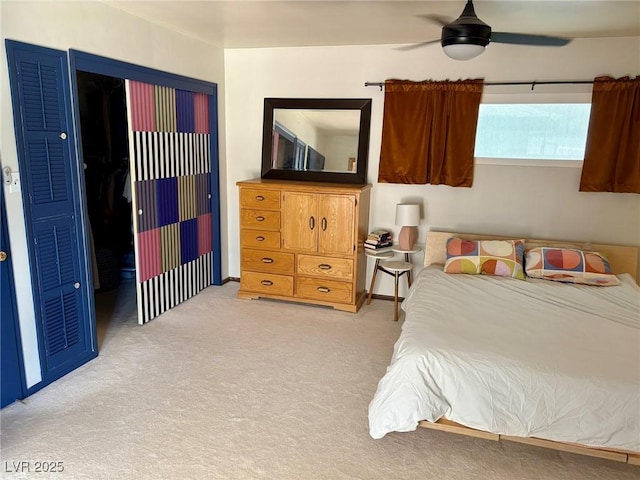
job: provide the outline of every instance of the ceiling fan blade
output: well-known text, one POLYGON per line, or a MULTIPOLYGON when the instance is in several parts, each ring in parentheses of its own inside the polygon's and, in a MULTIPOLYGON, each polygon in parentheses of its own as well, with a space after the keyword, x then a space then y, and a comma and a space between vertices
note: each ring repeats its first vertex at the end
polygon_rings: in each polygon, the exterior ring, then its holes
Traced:
POLYGON ((446 16, 435 14, 425 14, 423 15, 419 15, 419 17, 437 24, 441 26, 445 26, 453 21, 454 20, 446 16))
POLYGON ((542 35, 535 35, 504 32, 491 32, 491 43, 499 43, 523 45, 541 46, 560 47, 566 45, 572 41, 572 39, 542 35))
POLYGON ((441 39, 434 39, 436 40, 432 40, 415 44, 407 45, 399 47, 394 48, 395 50, 404 51, 412 50, 418 48, 428 45, 436 43, 440 43, 441 39))

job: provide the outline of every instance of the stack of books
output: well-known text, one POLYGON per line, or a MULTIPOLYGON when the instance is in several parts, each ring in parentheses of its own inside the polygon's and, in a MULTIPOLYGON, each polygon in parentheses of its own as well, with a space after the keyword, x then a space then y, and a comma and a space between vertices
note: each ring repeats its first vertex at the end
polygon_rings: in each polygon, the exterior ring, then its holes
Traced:
POLYGON ((364 247, 369 250, 379 251, 390 250, 393 244, 393 240, 392 233, 386 230, 380 230, 375 230, 368 234, 367 238, 364 243, 364 247))

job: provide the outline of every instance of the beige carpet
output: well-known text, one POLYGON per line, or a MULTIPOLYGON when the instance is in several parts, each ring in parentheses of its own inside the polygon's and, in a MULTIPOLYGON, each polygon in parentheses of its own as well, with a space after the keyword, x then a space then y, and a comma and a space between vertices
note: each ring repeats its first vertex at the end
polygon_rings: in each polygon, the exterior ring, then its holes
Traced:
POLYGON ((506 442, 499 443, 421 429, 374 440, 368 435, 367 406, 387 365, 401 324, 392 322, 393 302, 377 300, 354 315, 320 307, 235 299, 237 283, 210 288, 186 303, 141 327, 135 323, 132 295, 115 300, 114 294, 98 295, 112 319, 99 330, 101 348, 100 357, 25 400, 14 404, 1 411, 1 478, 132 479, 529 479, 619 480, 640 478, 639 467, 506 442), (64 471, 60 474, 15 473, 12 462, 63 461, 64 471))

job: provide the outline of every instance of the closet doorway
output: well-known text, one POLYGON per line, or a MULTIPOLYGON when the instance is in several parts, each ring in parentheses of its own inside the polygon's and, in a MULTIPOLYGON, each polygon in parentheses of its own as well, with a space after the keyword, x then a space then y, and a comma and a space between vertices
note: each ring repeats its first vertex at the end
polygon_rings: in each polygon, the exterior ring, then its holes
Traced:
MULTIPOLYGON (((105 297, 105 312, 113 314, 110 321, 129 321, 137 317, 138 324, 143 324, 192 297, 210 285, 221 285, 220 187, 219 182, 217 85, 212 83, 72 50, 69 57, 72 72, 72 82, 78 95, 76 114, 82 148, 81 162, 85 163, 84 188, 86 194, 87 226, 91 225, 94 248, 86 251, 87 265, 95 264, 96 292, 96 315, 101 316, 101 297, 105 297), (137 314, 128 313, 133 304, 137 314)), ((101 332, 99 318, 96 327, 100 345, 110 332, 101 332)))
POLYGON ((130 161, 125 84, 123 79, 89 72, 77 71, 77 92, 85 185, 85 192, 90 238, 98 346, 102 347, 113 322, 137 323, 136 311, 135 260, 132 209, 132 184, 130 174, 130 161))

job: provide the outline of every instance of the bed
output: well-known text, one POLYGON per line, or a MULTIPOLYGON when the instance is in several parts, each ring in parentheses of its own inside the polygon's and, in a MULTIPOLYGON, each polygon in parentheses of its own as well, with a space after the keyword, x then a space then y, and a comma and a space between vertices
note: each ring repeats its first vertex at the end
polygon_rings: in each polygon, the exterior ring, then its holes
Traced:
MULTIPOLYGON (((369 406, 369 427, 372 438, 380 438, 389 433, 413 431, 420 426, 496 440, 510 440, 632 463, 640 465, 640 289, 636 283, 638 248, 594 244, 587 248, 605 255, 621 283, 615 286, 602 287, 528 278, 524 280, 488 275, 449 274, 443 271, 446 241, 452 237, 471 239, 488 237, 445 232, 428 232, 424 264, 402 305, 405 320, 390 363, 369 406)), ((525 249, 543 246, 578 248, 575 243, 541 240, 525 240, 525 249)))

